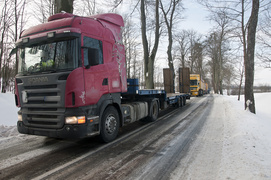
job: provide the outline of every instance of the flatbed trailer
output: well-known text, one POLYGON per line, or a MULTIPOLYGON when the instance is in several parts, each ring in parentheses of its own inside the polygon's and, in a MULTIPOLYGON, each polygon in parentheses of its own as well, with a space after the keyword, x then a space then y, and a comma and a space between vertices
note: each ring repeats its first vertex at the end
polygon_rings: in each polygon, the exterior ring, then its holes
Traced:
POLYGON ((159 99, 160 109, 164 109, 171 105, 174 105, 180 107, 186 104, 186 99, 190 99, 190 94, 188 93, 168 93, 164 90, 150 89, 139 89, 138 79, 127 79, 127 85, 128 89, 127 92, 122 94, 122 96, 134 101, 135 99, 139 100, 149 98, 155 98, 159 99))
POLYGON ((180 93, 169 93, 167 94, 165 90, 147 89, 138 89, 138 79, 127 79, 128 88, 128 92, 122 94, 122 105, 123 111, 125 115, 124 118, 124 122, 129 122, 129 123, 145 118, 151 121, 155 121, 157 119, 159 111, 165 109, 170 106, 181 107, 186 104, 186 99, 190 98, 190 94, 180 93))
MULTIPOLYGON (((180 107, 186 104, 186 99, 190 99, 190 95, 185 93, 166 93, 166 91, 164 90, 146 89, 143 89, 141 90, 137 90, 135 94, 135 97, 137 97, 137 99, 146 98, 158 98, 160 103, 160 107, 165 107, 161 109, 164 109, 171 105, 175 105, 179 107, 180 107)), ((131 94, 129 94, 129 97, 131 97, 131 94)))

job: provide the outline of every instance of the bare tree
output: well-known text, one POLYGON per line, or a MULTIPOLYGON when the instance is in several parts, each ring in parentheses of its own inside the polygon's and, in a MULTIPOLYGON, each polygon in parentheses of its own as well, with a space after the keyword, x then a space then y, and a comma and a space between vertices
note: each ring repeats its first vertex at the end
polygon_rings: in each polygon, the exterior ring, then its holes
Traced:
POLYGON ((230 24, 231 20, 228 18, 226 9, 221 8, 216 11, 216 13, 212 14, 210 18, 212 20, 216 23, 216 25, 215 29, 217 37, 216 39, 217 47, 217 59, 215 62, 217 63, 216 67, 217 77, 217 84, 216 85, 219 89, 220 94, 223 94, 223 70, 225 63, 226 65, 225 56, 225 51, 230 50, 226 48, 225 47, 225 42, 227 41, 227 37, 232 30, 231 31, 230 24), (224 48, 223 46, 224 44, 224 48))
POLYGON ((220 67, 219 64, 219 56, 218 51, 219 53, 218 46, 218 37, 217 33, 213 32, 208 39, 207 44, 207 51, 210 58, 210 60, 208 63, 209 67, 210 65, 210 70, 212 77, 212 86, 214 90, 215 93, 218 93, 219 87, 219 77, 218 72, 220 67))
MULTIPOLYGON (((236 37, 240 38, 240 42, 242 43, 243 47, 244 60, 245 72, 245 109, 249 109, 250 112, 255 113, 255 103, 253 91, 254 77, 254 62, 255 44, 255 40, 256 32, 258 21, 259 7, 260 9, 259 3, 260 4, 259 0, 255 0, 245 1, 246 0, 234 1, 229 0, 221 1, 212 0, 214 1, 198 0, 202 3, 207 7, 208 7, 211 12, 216 13, 220 11, 216 11, 223 9, 227 12, 226 15, 233 22, 232 27, 235 31, 236 37), (247 17, 248 11, 250 11, 250 15, 247 17)), ((271 3, 268 1, 262 1, 265 5, 271 3)))
POLYGON ((150 53, 149 46, 149 45, 147 37, 147 30, 146 15, 145 0, 141 0, 140 3, 141 24, 142 41, 144 56, 144 70, 145 84, 147 89, 154 89, 154 81, 153 77, 154 73, 154 64, 155 58, 158 48, 159 41, 160 35, 159 28, 160 30, 159 13, 159 0, 156 0, 155 3, 155 38, 153 47, 150 53))
MULTIPOLYGON (((12 33, 12 34, 14 38, 14 42, 16 42, 19 37, 19 36, 23 30, 25 22, 25 11, 27 3, 26 0, 23 0, 19 2, 16 0, 14 0, 14 33, 12 33)), ((15 72, 17 75, 18 71, 18 53, 16 53, 15 60, 15 72)))
POLYGON ((182 67, 186 67, 186 66, 188 59, 188 55, 190 48, 190 43, 188 33, 190 33, 186 30, 183 30, 181 31, 175 35, 175 38, 174 38, 177 43, 176 48, 178 49, 177 53, 181 54, 180 55, 178 59, 180 60, 181 66, 182 67))
POLYGON ((202 43, 198 42, 196 42, 191 48, 192 56, 194 60, 195 66, 194 65, 195 69, 194 67, 194 73, 199 74, 200 74, 200 75, 204 80, 204 76, 205 74, 203 72, 203 48, 204 48, 202 43))
POLYGON ((266 68, 271 68, 271 23, 270 25, 271 17, 271 5, 267 6, 267 7, 263 17, 262 18, 259 25, 260 32, 261 32, 259 36, 258 35, 260 49, 259 47, 257 50, 258 50, 257 56, 259 60, 260 58, 261 64, 262 66, 266 68))
POLYGON ((34 4, 35 9, 34 13, 33 11, 31 12, 32 16, 34 16, 40 23, 44 23, 47 22, 48 17, 49 17, 54 14, 54 0, 34 0, 33 2, 34 4))
POLYGON ((134 26, 134 24, 131 20, 128 15, 124 15, 124 21, 125 25, 123 29, 123 38, 124 44, 126 48, 125 49, 126 58, 127 76, 128 78, 135 77, 136 69, 136 59, 138 52, 137 48, 140 44, 137 40, 138 34, 137 36, 136 30, 134 26))
MULTIPOLYGON (((173 60, 172 54, 173 38, 173 26, 176 22, 177 19, 177 15, 179 15, 178 17, 181 18, 180 14, 175 12, 180 9, 177 8, 180 7, 181 7, 181 0, 171 0, 169 3, 167 9, 163 2, 164 1, 160 0, 161 9, 163 14, 165 23, 167 28, 168 38, 168 45, 167 49, 168 61, 168 65, 171 71, 173 79, 172 77, 173 82, 175 79, 175 74, 173 60)), ((175 88, 172 90, 175 91, 175 88)), ((175 84, 174 82, 171 84, 175 84)))
POLYGON ((111 3, 107 3, 110 5, 104 4, 104 2, 103 1, 91 0, 82 0, 78 1, 74 1, 74 14, 84 16, 88 16, 102 12, 103 11, 99 9, 99 7, 110 6, 112 6, 111 3))
POLYGON ((239 72, 240 74, 240 81, 238 89, 238 101, 240 101, 240 99, 241 91, 243 82, 244 70, 244 66, 242 62, 242 66, 240 67, 242 67, 239 72))
POLYGON ((18 2, 19 1, 15 0, 11 1, 5 0, 5 4, 4 9, 2 12, 3 13, 1 17, 1 27, 3 24, 2 31, 3 29, 1 36, 1 42, 3 42, 1 46, 1 61, 0 65, 1 69, 0 74, 2 81, 1 86, 2 92, 13 90, 14 78, 18 71, 17 67, 18 59, 17 53, 16 53, 16 49, 12 50, 14 46, 14 42, 16 42, 18 38, 18 37, 22 30, 24 25, 24 19, 25 15, 24 15, 26 3, 26 0, 22 0, 18 2), (16 54, 15 59, 12 55, 11 57, 10 53, 13 52, 12 54, 16 54))
POLYGON ((195 44, 200 44, 201 42, 201 35, 200 35, 194 30, 188 30, 187 33, 189 44, 189 55, 187 63, 191 73, 198 73, 195 70, 196 63, 198 54, 196 47, 195 49, 195 44))
POLYGON ((13 19, 13 14, 14 10, 13 9, 12 2, 9 0, 4 0, 1 13, 0 22, 0 31, 1 29, 0 38, 0 82, 1 92, 5 92, 8 84, 7 70, 9 66, 10 61, 10 57, 8 60, 8 53, 11 43, 9 39, 9 33, 10 29, 14 23, 12 17, 13 19))
POLYGON ((223 72, 223 76, 224 74, 223 78, 225 83, 225 87, 227 90, 227 95, 230 95, 231 87, 232 82, 235 76, 235 74, 233 70, 234 69, 234 65, 230 63, 228 63, 224 65, 223 72))
MULTIPOLYGON (((245 67, 245 108, 250 110, 250 112, 255 113, 256 113, 255 107, 255 103, 253 90, 254 78, 254 63, 255 49, 255 45, 256 31, 258 22, 259 4, 259 0, 253 0, 252 2, 252 6, 250 18, 248 24, 247 43, 247 48, 246 50, 244 63, 245 67)), ((243 3, 244 0, 242 0, 243 3)))

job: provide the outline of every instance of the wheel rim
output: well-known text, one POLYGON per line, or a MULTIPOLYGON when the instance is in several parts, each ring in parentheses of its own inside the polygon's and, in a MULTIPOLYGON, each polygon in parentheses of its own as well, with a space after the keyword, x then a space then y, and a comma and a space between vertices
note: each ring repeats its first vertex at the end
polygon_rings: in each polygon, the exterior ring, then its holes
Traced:
POLYGON ((113 114, 109 115, 108 115, 105 122, 105 128, 107 133, 109 134, 113 134, 115 131, 117 127, 117 121, 113 114))

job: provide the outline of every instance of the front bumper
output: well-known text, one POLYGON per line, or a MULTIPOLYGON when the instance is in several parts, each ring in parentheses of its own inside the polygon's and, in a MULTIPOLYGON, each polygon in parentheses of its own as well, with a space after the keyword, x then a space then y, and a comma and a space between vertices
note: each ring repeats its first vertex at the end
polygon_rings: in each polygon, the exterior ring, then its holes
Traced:
POLYGON ((192 91, 191 94, 193 96, 198 96, 200 94, 196 91, 192 91))
POLYGON ((88 137, 96 135, 100 134, 99 133, 99 125, 98 121, 89 122, 84 124, 79 124, 71 125, 65 124, 62 128, 58 129, 48 129, 40 128, 28 127, 24 125, 23 121, 18 121, 17 124, 17 128, 20 133, 25 134, 36 135, 41 136, 45 136, 55 138, 75 139, 88 137))

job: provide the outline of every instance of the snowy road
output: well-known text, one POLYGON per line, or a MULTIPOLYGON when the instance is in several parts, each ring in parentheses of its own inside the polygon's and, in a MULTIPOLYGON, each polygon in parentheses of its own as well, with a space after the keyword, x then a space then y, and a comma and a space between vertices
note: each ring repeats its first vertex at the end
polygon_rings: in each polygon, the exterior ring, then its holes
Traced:
POLYGON ((185 107, 177 109, 171 109, 169 113, 163 113, 157 121, 153 123, 148 123, 138 122, 126 127, 122 129, 119 138, 114 142, 107 144, 102 144, 95 138, 91 138, 78 141, 59 140, 43 137, 21 135, 10 138, 5 138, 0 141, 0 179, 169 179, 187 153, 191 143, 196 139, 211 109, 213 98, 212 96, 198 98, 192 98, 185 107))
POLYGON ((181 179, 204 180, 216 179, 221 180, 249 179, 258 180, 271 180, 271 117, 270 108, 271 94, 256 94, 258 115, 252 114, 243 109, 243 102, 236 101, 236 97, 213 95, 191 99, 186 106, 178 109, 174 108, 161 113, 159 119, 153 123, 137 122, 121 129, 120 135, 114 142, 106 144, 100 143, 97 138, 90 138, 76 141, 68 140, 59 140, 43 137, 22 135, 18 135, 14 126, 0 127, 0 179, 108 179, 168 179, 177 180, 181 179))

